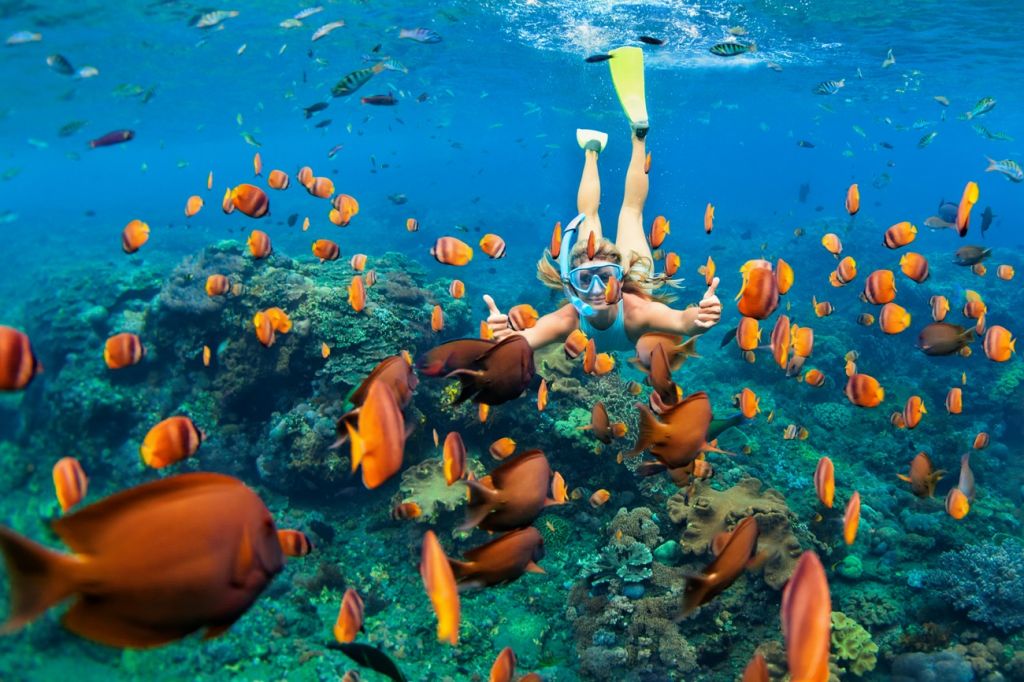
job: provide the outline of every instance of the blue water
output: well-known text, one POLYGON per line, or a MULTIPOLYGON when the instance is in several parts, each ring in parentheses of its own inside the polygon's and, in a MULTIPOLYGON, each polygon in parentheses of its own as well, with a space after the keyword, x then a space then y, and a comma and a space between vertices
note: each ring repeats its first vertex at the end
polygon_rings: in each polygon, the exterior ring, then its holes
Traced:
MULTIPOLYGON (((645 222, 664 214, 672 223, 670 247, 682 257, 681 305, 699 299, 705 284, 695 270, 712 254, 722 275, 723 331, 735 326, 740 264, 754 257, 785 258, 797 268, 792 317, 843 339, 828 347, 834 375, 843 352, 858 348, 896 399, 842 435, 870 450, 888 452, 885 471, 868 467, 878 490, 893 488, 915 449, 886 425, 918 377, 933 389, 927 403, 933 423, 917 449, 957 440, 941 428, 943 392, 962 368, 939 370, 912 347, 932 293, 949 295, 955 314, 967 287, 994 294, 990 321, 1015 329, 1021 302, 1019 282, 995 279, 999 262, 1024 270, 1024 243, 1017 228, 1024 210, 1024 187, 986 170, 986 157, 1024 161, 1024 66, 1019 58, 1024 4, 1007 0, 935 0, 638 2, 541 0, 526 2, 330 2, 296 29, 278 25, 303 7, 295 2, 247 2, 213 30, 189 26, 190 17, 213 8, 185 2, 0 2, 0 38, 24 30, 41 32, 42 41, 0 49, 0 233, 3 237, 0 323, 28 330, 45 322, 31 302, 52 286, 53 310, 87 305, 96 297, 73 279, 91 272, 90 288, 142 267, 168 272, 185 257, 221 240, 244 240, 253 226, 270 232, 276 252, 312 264, 309 243, 318 237, 338 240, 345 263, 352 254, 396 252, 444 286, 453 275, 466 281, 471 336, 486 312, 479 296, 492 292, 503 307, 527 301, 546 314, 554 303, 533 272, 555 222, 573 218, 582 155, 575 143, 576 127, 603 129, 611 138, 600 159, 605 236, 613 230, 629 156, 629 130, 604 65, 582 59, 651 34, 668 41, 663 47, 644 46, 652 164, 645 222), (881 242, 884 228, 906 219, 920 228, 912 249, 930 257, 933 276, 925 288, 898 276, 899 301, 916 316, 911 330, 892 338, 855 327, 860 283, 836 292, 825 281, 835 261, 816 244, 825 231, 838 232, 863 273, 897 265, 881 242), (260 222, 218 210, 224 188, 252 180, 252 155, 259 151, 266 176, 275 167, 293 176, 290 190, 270 193, 271 215, 260 222), (500 262, 478 257, 455 275, 427 253, 438 236, 454 235, 474 244, 485 231, 503 235, 509 254, 500 262), (361 212, 346 229, 329 224, 327 203, 304 192, 293 175, 304 164, 359 200, 361 212), (981 193, 968 239, 923 227, 942 199, 957 202, 967 181, 977 181, 981 193), (407 74, 386 70, 349 98, 331 98, 329 89, 377 46, 409 69, 407 74), (973 281, 949 259, 966 242, 994 249, 987 276, 973 281), (734 26, 744 27, 757 52, 725 60, 708 52, 734 26), (120 252, 120 231, 134 217, 150 223, 151 239, 135 257, 120 252), (47 68, 46 57, 56 53, 100 73, 81 80, 47 68), (398 40, 398 28, 428 27, 444 37, 437 45, 398 40), (91 150, 87 141, 123 127, 136 133, 129 143, 91 150), (810 296, 831 298, 844 322, 814 320, 810 296), (860 184, 861 212, 849 219, 842 202, 850 183, 860 184), (969 122, 957 119, 984 97, 996 98, 994 110, 969 122), (395 107, 361 105, 359 97, 390 93, 399 99, 395 107), (342 18, 346 25, 313 44, 309 36, 318 26, 342 18), (811 92, 818 82, 843 79, 846 87, 827 97, 811 92), (194 193, 206 199, 202 213, 185 219, 185 200, 194 193), (715 229, 705 236, 702 217, 708 201, 716 206, 715 229), (308 233, 283 224, 292 213, 312 220, 308 233), (87 123, 68 138, 57 136, 60 127, 78 119, 87 123), (978 227, 985 206, 998 216, 983 236, 978 227), (330 107, 307 120, 301 109, 322 100, 330 107), (987 140, 973 123, 1013 139, 987 140), (419 232, 405 231, 407 217, 419 219, 419 232), (929 132, 939 133, 924 149, 917 142, 929 132), (897 61, 881 67, 890 48, 897 61), (885 370, 902 370, 887 383, 885 370)), ((300 665, 244 649, 242 669, 189 659, 204 647, 250 645, 255 634, 210 644, 190 640, 169 649, 190 654, 136 659, 72 646, 51 615, 46 636, 18 635, 0 644, 0 679, 50 679, 84 659, 99 678, 148 679, 142 660, 166 667, 168 679, 288 679, 300 665)), ((719 329, 703 345, 705 359, 676 378, 687 393, 719 380, 719 406, 746 384, 758 385, 763 403, 807 419, 806 397, 761 364, 752 367, 718 349, 719 329)), ((39 392, 1 403, 0 435, 16 465, 37 461, 30 498, 49 498, 50 459, 70 453, 28 451, 49 441, 25 430, 60 431, 60 422, 42 415, 39 392)), ((938 652, 995 638, 1024 657, 1021 629, 969 632, 978 623, 929 611, 947 635, 930 645, 900 643, 898 634, 873 632, 883 649, 874 679, 889 679, 895 657, 913 651, 938 652)), ((1020 538, 1020 446, 1003 442, 1000 463, 976 464, 1001 483, 995 508, 964 520, 978 540, 1003 532, 1020 538)), ((462 660, 431 641, 432 616, 416 583, 426 642, 407 658, 407 674, 434 659, 449 667, 409 679, 467 679, 485 673, 498 647, 479 637, 462 660)), ((685 675, 666 665, 628 680, 733 679, 761 639, 744 639, 744 619, 737 614, 720 637, 743 643, 730 668, 720 657, 685 675)), ((567 645, 527 662, 553 679, 603 679, 581 667, 578 651, 567 645)), ((1020 385, 991 414, 973 414, 972 429, 1014 433, 1023 405, 1020 385)), ((756 471, 784 493, 807 496, 807 468, 789 480, 785 461, 756 471)), ((990 385, 1021 360, 991 366, 976 343, 969 385, 990 385)), ((874 577, 897 601, 913 564, 873 566, 874 577)), ((562 604, 575 577, 567 567, 536 592, 551 604, 562 604)), ((421 527, 401 538, 404 577, 419 582, 414 567, 421 527)), ((327 640, 336 602, 328 598, 305 636, 327 640)), ((810 442, 832 458, 862 462, 862 452, 826 453, 833 435, 823 427, 810 442)), ((1024 667, 1009 654, 991 665, 1007 679, 1024 679, 1024 667)), ((594 551, 617 505, 585 529, 594 551)), ((299 679, 340 677, 345 666, 331 662, 299 679)), ((940 457, 955 481, 961 442, 940 457)), ((43 364, 83 348, 38 348, 43 364)), ((758 593, 775 628, 778 593, 758 593)), ((0 498, 0 518, 20 532, 14 513, 0 498)), ((632 506, 665 507, 636 489, 632 506)), ((94 489, 109 492, 121 487, 113 473, 94 489)), ((303 503, 285 495, 271 505, 275 510, 303 503)), ((145 429, 118 445, 131 453, 145 429)), ((374 543, 374 530, 361 527, 361 542, 374 543)), ((335 499, 323 514, 347 514, 335 499)), ((482 449, 501 433, 476 436, 482 449)), ((845 408, 841 383, 829 390, 845 408)), ((426 447, 429 422, 416 441, 426 447)), ((772 438, 789 422, 775 420, 772 438)), ((415 462, 434 452, 407 453, 415 462)))

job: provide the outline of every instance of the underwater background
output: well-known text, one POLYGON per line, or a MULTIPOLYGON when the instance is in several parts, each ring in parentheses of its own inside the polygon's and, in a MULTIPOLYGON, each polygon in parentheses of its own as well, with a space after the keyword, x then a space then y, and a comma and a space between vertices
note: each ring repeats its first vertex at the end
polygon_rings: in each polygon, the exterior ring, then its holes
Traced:
MULTIPOLYGON (((781 589, 801 551, 814 550, 826 568, 832 600, 832 675, 843 680, 1024 680, 1024 452, 1024 369, 1018 356, 993 363, 976 341, 970 356, 928 357, 915 346, 936 294, 949 298, 951 322, 973 326, 960 310, 975 291, 988 307, 985 323, 1018 332, 1024 299, 1019 278, 997 278, 998 265, 1024 269, 1024 187, 986 161, 1024 158, 1023 4, 1009 0, 657 2, 323 2, 321 11, 288 23, 306 4, 263 1, 216 7, 187 2, 0 2, 0 35, 40 34, 0 48, 0 302, 0 324, 26 332, 44 371, 24 390, 0 394, 0 524, 52 547, 61 547, 48 522, 61 515, 50 470, 60 457, 77 457, 89 478, 88 502, 171 473, 217 470, 257 489, 280 528, 302 529, 315 549, 288 564, 240 621, 218 639, 195 637, 152 650, 121 650, 94 644, 61 628, 58 608, 0 642, 0 680, 336 680, 359 666, 328 646, 343 592, 354 587, 366 602, 363 641, 386 651, 410 680, 483 680, 502 647, 514 649, 520 674, 535 670, 545 680, 737 680, 756 649, 764 653, 773 680, 787 679, 779 610, 781 589), (535 358, 550 387, 550 404, 538 412, 534 388, 481 421, 472 403, 453 404, 458 384, 422 377, 405 417, 411 425, 402 473, 371 491, 351 472, 348 446, 330 449, 349 394, 383 358, 407 349, 415 357, 446 340, 477 336, 487 293, 504 309, 524 302, 547 314, 563 299, 534 277, 554 224, 572 219, 582 159, 574 129, 595 128, 610 133, 600 160, 605 231, 611 235, 629 156, 629 129, 604 64, 583 61, 643 35, 666 40, 645 48, 651 185, 644 224, 663 214, 673 225, 665 246, 682 257, 677 307, 697 302, 707 287, 697 268, 715 259, 724 314, 673 378, 684 392, 707 391, 716 414, 734 414, 733 396, 748 387, 760 397, 760 414, 718 441, 737 456, 711 454, 715 476, 680 490, 665 476, 641 477, 615 456, 634 444, 639 416, 627 382, 644 380, 620 353, 610 374, 589 377, 556 348, 535 358), (450 558, 488 540, 485 533, 456 531, 465 513, 465 487, 447 486, 432 432, 460 432, 478 478, 497 464, 487 448, 501 436, 544 452, 578 499, 546 510, 534 524, 544 538, 543 573, 463 594, 459 645, 437 642, 436 620, 417 569, 424 532, 433 528, 450 558), (787 377, 764 351, 751 363, 722 338, 739 323, 740 265, 754 258, 786 259, 796 274, 781 311, 816 334, 811 366, 827 376, 820 389, 787 377), (752 512, 771 558, 693 614, 677 622, 682 585, 711 559, 710 539, 752 512), (158 472, 140 461, 139 445, 154 423, 186 413, 208 437, 196 455, 158 472), (913 316, 909 330, 890 336, 857 320, 877 308, 858 299, 865 275, 881 267, 896 270, 897 301, 913 316), (261 220, 219 210, 223 190, 246 181, 265 187, 270 168, 293 177, 261 220), (489 231, 505 238, 508 255, 453 267, 436 262, 429 249, 443 235, 476 244, 489 231), (346 228, 331 223, 328 202, 303 190, 294 173, 307 164, 360 204, 346 228), (900 252, 883 247, 883 232, 903 220, 918 226, 912 249, 929 259, 931 276, 919 284, 898 273, 900 252), (924 226, 945 201, 956 203, 972 180, 980 194, 967 236, 924 226), (847 352, 887 389, 880 407, 858 408, 843 395, 847 352), (139 334, 147 353, 138 365, 114 372, 103 363, 104 341, 120 331, 139 334), (898 477, 920 451, 946 472, 932 497, 919 498, 898 477), (967 515, 955 520, 942 507, 967 451, 978 488, 967 515), (267 349, 253 335, 252 315, 273 305, 286 309, 295 327, 267 349), (361 314, 349 306, 350 258, 362 252, 378 276, 361 314), (837 260, 819 240, 836 233, 861 274, 845 289, 828 284, 837 260), (604 447, 585 429, 597 399, 629 433, 604 447), (396 61, 348 98, 330 96, 336 82, 386 55, 396 61), (814 472, 822 455, 836 464, 836 504, 826 510, 815 495, 814 472), (132 255, 121 251, 121 231, 134 218, 150 224, 150 240, 132 255), (843 543, 843 508, 855 489, 863 500, 857 541, 843 543), (915 429, 896 428, 889 417, 919 394, 928 410, 915 429), (218 271, 243 284, 240 295, 210 298, 202 283, 218 271), (986 271, 954 264, 954 252, 967 244, 990 249, 986 271), (245 242, 254 227, 270 234, 274 254, 254 261, 245 242), (756 42, 756 51, 723 59, 708 49, 724 41, 756 42), (342 257, 324 264, 309 251, 315 238, 337 241, 342 257), (135 132, 129 142, 90 149, 89 142, 117 129, 135 132), (963 387, 963 413, 949 414, 942 403, 951 387, 963 387), (417 519, 392 519, 394 505, 412 500, 424 511, 417 519), (861 210, 852 218, 843 205, 850 183, 859 185, 861 210), (439 42, 398 39, 401 28, 436 31, 439 42), (188 219, 183 213, 189 195, 202 196, 206 206, 188 219), (203 29, 196 20, 218 10, 238 10, 203 29), (394 95, 395 106, 370 106, 361 96, 394 95), (706 235, 702 221, 707 203, 715 204, 714 230, 706 235), (311 42, 317 27, 343 19, 344 25, 311 42), (818 317, 811 299, 831 301, 834 313, 818 317), (835 94, 816 94, 818 83, 843 80, 835 94), (432 332, 431 312, 440 303, 445 328, 432 332), (455 276, 466 283, 463 299, 448 293, 455 276), (783 438, 790 424, 807 429, 806 438, 783 438), (611 495, 602 506, 587 502, 601 488, 611 495), (985 97, 996 104, 967 119, 985 97), (72 70, 46 62, 59 53, 72 70), (253 179, 255 151, 264 173, 253 179)), ((0 612, 9 610, 8 583, 0 581, 0 612)), ((388 679, 362 667, 363 680, 388 679)))

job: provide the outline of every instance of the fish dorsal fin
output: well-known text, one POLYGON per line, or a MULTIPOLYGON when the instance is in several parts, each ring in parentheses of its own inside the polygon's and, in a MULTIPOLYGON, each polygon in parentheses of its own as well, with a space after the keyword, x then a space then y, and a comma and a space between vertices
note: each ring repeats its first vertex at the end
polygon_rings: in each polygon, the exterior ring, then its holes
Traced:
POLYGON ((714 556, 719 556, 732 536, 732 531, 724 531, 717 534, 713 539, 711 545, 711 549, 714 556))
POLYGON ((233 585, 239 587, 244 586, 251 571, 253 566, 255 557, 254 550, 250 536, 248 526, 243 526, 243 531, 235 559, 231 581, 233 585))
POLYGON ((142 504, 159 504, 168 498, 194 494, 196 490, 205 487, 244 485, 241 481, 229 476, 212 473, 198 472, 177 475, 148 483, 120 492, 69 515, 56 520, 52 524, 53 530, 68 547, 77 553, 90 554, 96 553, 103 544, 110 525, 109 520, 125 513, 129 510, 142 504))
POLYGON ((533 573, 546 574, 545 570, 537 564, 532 561, 527 564, 525 571, 533 573))

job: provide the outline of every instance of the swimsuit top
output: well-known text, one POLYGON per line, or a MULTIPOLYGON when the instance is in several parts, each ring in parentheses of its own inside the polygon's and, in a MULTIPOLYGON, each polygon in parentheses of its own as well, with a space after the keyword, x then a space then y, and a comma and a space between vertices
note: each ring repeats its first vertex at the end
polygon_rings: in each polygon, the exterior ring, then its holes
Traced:
POLYGON ((589 339, 594 339, 596 347, 599 352, 621 351, 635 351, 635 343, 630 340, 626 332, 622 300, 620 299, 616 316, 612 325, 605 329, 596 329, 583 314, 579 316, 579 327, 589 339))

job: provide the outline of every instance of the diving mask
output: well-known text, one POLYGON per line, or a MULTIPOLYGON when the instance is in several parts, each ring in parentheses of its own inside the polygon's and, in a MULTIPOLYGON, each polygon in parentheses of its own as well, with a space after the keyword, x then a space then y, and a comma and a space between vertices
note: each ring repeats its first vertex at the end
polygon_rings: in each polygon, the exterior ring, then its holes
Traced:
POLYGON ((578 292, 587 295, 604 289, 612 277, 621 282, 623 275, 623 267, 617 263, 601 262, 603 263, 593 263, 575 268, 569 272, 568 281, 578 292))

